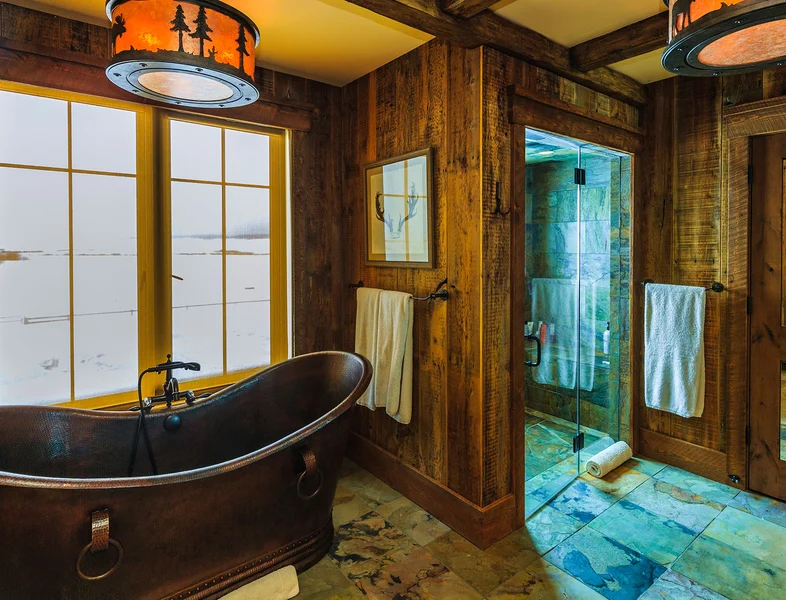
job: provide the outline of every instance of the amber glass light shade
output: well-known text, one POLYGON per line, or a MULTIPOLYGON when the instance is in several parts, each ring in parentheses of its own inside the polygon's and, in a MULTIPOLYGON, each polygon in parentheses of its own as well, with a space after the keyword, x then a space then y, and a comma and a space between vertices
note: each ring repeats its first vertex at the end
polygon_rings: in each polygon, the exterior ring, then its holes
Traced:
POLYGON ((680 75, 714 76, 752 71, 786 64, 786 0, 663 0, 668 3, 670 14, 669 44, 663 56, 663 64, 666 69, 680 75))
POLYGON ((108 78, 124 90, 155 100, 185 106, 215 108, 225 108, 245 105, 257 101, 259 94, 254 83, 254 50, 259 40, 259 33, 252 21, 235 9, 217 0, 108 0, 106 7, 111 22, 112 58, 107 69, 108 78))

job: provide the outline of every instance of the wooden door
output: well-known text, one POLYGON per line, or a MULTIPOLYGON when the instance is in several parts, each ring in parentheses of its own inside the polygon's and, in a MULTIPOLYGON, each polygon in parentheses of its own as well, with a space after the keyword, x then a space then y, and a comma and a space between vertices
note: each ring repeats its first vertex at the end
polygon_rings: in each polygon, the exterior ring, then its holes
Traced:
POLYGON ((750 401, 750 472, 749 485, 752 489, 786 501, 786 265, 786 209, 786 189, 783 184, 786 173, 786 134, 753 138, 751 148, 752 168, 751 245, 751 326, 750 349, 751 364, 750 401))

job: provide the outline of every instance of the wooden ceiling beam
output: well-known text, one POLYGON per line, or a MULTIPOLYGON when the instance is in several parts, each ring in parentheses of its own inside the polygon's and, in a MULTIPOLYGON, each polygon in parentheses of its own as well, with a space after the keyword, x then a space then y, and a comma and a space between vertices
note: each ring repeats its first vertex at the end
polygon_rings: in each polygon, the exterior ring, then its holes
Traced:
POLYGON ((463 18, 469 18, 489 8, 500 0, 443 0, 443 8, 445 12, 463 18))
POLYGON ((644 86, 628 76, 604 67, 585 72, 574 68, 571 63, 569 49, 528 28, 514 24, 489 10, 485 10, 465 21, 443 11, 437 0, 345 0, 351 3, 439 38, 470 48, 483 45, 493 48, 620 100, 639 106, 646 105, 646 91, 644 86))
POLYGON ((669 21, 668 12, 662 12, 651 17, 575 46, 570 49, 571 64, 576 69, 585 72, 663 48, 667 45, 669 21))

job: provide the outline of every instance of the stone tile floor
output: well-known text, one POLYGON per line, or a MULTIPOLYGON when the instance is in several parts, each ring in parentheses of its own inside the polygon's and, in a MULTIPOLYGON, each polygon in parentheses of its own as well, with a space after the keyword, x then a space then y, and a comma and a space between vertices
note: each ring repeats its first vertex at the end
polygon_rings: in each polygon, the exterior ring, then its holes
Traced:
POLYGON ((583 474, 527 521, 527 525, 483 552, 397 492, 349 461, 344 465, 334 504, 336 535, 332 550, 320 563, 300 576, 301 592, 297 600, 346 600, 360 598, 395 600, 515 600, 527 598, 541 600, 592 599, 765 600, 786 599, 786 503, 737 490, 669 466, 636 457, 602 481, 583 474))

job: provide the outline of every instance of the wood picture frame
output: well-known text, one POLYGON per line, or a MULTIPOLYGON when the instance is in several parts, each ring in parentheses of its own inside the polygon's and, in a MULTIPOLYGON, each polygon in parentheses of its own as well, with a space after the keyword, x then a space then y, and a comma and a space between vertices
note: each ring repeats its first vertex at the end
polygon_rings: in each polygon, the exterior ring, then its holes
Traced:
POLYGON ((366 265, 380 267, 433 268, 434 260, 433 225, 433 152, 431 148, 427 148, 363 166, 366 243, 366 265))

